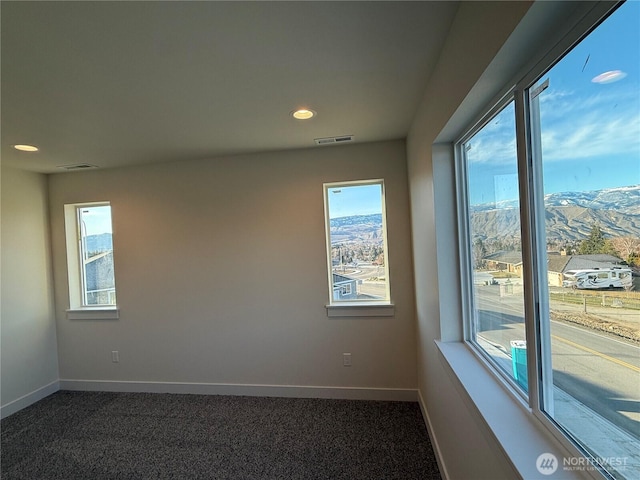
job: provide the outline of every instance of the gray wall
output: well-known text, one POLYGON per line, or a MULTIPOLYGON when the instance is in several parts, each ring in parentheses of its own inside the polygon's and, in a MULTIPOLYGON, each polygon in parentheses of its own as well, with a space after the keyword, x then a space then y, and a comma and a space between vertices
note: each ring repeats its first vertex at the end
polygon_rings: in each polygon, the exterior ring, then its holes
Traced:
POLYGON ((416 355, 414 304, 405 141, 377 143, 160 164, 141 167, 59 174, 49 177, 60 372, 62 381, 152 382, 169 383, 338 387, 403 390, 416 390, 416 355), (395 317, 373 318, 327 318, 325 307, 329 298, 324 225, 323 182, 328 182, 384 178, 386 190, 391 293, 396 306, 395 317), (109 200, 112 206, 115 271, 120 320, 113 321, 66 320, 68 293, 63 204, 109 200), (353 367, 342 366, 342 352, 352 353, 353 367), (120 363, 111 363, 112 350, 119 351, 120 363))
POLYGON ((517 475, 473 407, 465 401, 458 387, 443 366, 443 361, 434 342, 438 339, 451 340, 461 339, 460 323, 461 315, 456 225, 454 198, 435 198, 434 175, 440 173, 437 180, 450 185, 437 185, 439 192, 453 192, 452 164, 439 162, 450 162, 452 156, 441 153, 451 150, 446 145, 433 147, 434 142, 529 7, 529 2, 466 2, 461 5, 435 71, 430 79, 407 142, 411 200, 416 290, 419 389, 446 472, 451 479, 510 479, 517 475))
POLYGON ((0 314, 1 356, 1 377, 0 402, 3 417, 57 390, 58 368, 49 236, 49 225, 47 203, 47 181, 46 176, 3 167, 1 175, 1 310, 0 314))

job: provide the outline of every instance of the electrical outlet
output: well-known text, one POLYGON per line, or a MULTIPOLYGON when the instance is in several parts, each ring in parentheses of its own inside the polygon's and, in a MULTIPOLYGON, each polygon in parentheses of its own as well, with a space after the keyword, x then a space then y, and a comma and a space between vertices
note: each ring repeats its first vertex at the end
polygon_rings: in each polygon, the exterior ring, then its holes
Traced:
POLYGON ((111 354, 112 358, 112 362, 115 363, 119 363, 119 352, 117 351, 112 351, 111 354))
POLYGON ((351 353, 343 353, 343 366, 351 366, 352 364, 352 362, 351 353))

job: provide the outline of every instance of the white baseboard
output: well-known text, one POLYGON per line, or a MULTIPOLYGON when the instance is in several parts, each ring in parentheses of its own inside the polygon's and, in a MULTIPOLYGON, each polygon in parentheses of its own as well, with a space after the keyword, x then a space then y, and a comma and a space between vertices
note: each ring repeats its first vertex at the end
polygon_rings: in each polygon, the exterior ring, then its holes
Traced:
POLYGON ((40 400, 58 391, 60 389, 59 382, 57 380, 36 390, 4 405, 0 407, 0 418, 4 418, 35 403, 40 400))
POLYGON ((349 399, 355 400, 398 401, 418 402, 418 396, 417 389, 370 388, 360 387, 332 387, 310 386, 280 385, 224 384, 168 382, 117 381, 60 379, 60 390, 153 393, 198 394, 211 395, 261 396, 268 397, 349 399))
POLYGON ((446 467, 443 461, 440 449, 437 438, 433 431, 431 422, 420 390, 417 390, 418 401, 430 438, 436 457, 437 462, 441 477, 445 480, 447 480, 450 478, 446 469, 446 467))

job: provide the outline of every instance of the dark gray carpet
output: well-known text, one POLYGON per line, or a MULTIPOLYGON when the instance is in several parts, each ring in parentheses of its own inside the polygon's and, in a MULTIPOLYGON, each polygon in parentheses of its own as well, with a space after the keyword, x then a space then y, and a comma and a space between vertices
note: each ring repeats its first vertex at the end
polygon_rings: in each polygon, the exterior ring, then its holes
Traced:
POLYGON ((86 480, 109 479, 325 479, 372 480, 376 479, 421 480, 440 479, 435 456, 417 403, 190 395, 77 392, 61 391, 1 421, 1 461, 0 476, 3 480, 22 479, 81 479, 86 480))

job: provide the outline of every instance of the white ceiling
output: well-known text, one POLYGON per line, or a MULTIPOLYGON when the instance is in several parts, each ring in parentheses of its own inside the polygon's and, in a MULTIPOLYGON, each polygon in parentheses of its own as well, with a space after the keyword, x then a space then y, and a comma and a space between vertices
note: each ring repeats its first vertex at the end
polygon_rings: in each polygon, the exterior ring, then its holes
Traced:
POLYGON ((458 2, 313 2, 1 2, 1 151, 3 164, 40 172, 60 172, 59 165, 89 163, 102 168, 156 162, 207 158, 245 152, 315 147, 314 138, 353 134, 356 142, 404 138, 457 9, 458 2), (317 110, 317 118, 304 122, 294 120, 289 113, 300 106, 317 110), (13 150, 12 144, 36 144, 41 151, 30 154, 13 150))

